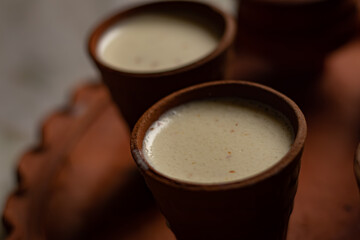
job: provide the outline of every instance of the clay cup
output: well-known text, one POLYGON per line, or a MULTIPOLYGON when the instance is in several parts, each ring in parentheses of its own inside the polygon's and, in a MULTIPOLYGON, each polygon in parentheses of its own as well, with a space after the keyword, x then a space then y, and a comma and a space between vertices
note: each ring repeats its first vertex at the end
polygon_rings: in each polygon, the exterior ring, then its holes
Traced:
POLYGON ((303 150, 307 129, 305 118, 296 104, 286 96, 268 87, 255 83, 240 81, 225 80, 199 84, 180 90, 162 99, 146 111, 137 123, 132 132, 131 141, 131 148, 133 157, 145 180, 167 221, 169 227, 179 240, 200 239, 228 239, 286 239, 288 221, 293 208, 293 203, 297 188, 300 160, 303 150), (142 154, 143 139, 150 126, 165 112, 174 107, 193 100, 204 99, 210 97, 238 97, 257 101, 265 103, 284 114, 289 120, 294 130, 295 136, 294 141, 288 153, 277 163, 263 172, 243 180, 219 184, 201 184, 184 182, 171 179, 158 172, 148 164, 142 154))
POLYGON ((182 1, 169 1, 165 2, 158 2, 145 4, 122 11, 106 19, 98 25, 90 35, 88 43, 88 51, 91 58, 100 72, 103 81, 108 88, 114 101, 131 129, 136 122, 146 109, 163 97, 179 89, 198 83, 223 79, 225 74, 228 51, 232 44, 235 36, 236 28, 236 23, 232 16, 222 11, 217 8, 203 3, 182 1), (97 52, 97 48, 102 36, 112 27, 120 23, 130 17, 147 12, 183 13, 188 17, 194 17, 203 19, 207 26, 210 26, 219 32, 220 39, 216 48, 206 56, 185 66, 180 67, 172 70, 159 72, 137 73, 116 69, 104 63, 99 57, 97 52))

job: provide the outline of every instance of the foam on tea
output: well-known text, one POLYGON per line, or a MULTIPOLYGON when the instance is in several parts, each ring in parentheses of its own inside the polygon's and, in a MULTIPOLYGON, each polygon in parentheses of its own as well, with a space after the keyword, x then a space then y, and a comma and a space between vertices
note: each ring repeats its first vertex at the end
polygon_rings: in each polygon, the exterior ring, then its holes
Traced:
POLYGON ((220 34, 214 26, 197 17, 184 14, 180 14, 160 12, 144 13, 132 16, 119 22, 116 26, 107 31, 102 38, 97 51, 100 58, 103 62, 117 69, 130 72, 139 73, 151 73, 171 70, 185 66, 205 57, 211 53, 216 48, 220 38, 220 34))
POLYGON ((221 183, 240 180, 253 176, 275 165, 289 151, 294 139, 293 131, 288 120, 280 113, 264 105, 257 102, 232 98, 215 98, 187 103, 174 108, 163 114, 148 130, 143 142, 143 153, 146 160, 155 170, 170 178, 195 183, 221 183))

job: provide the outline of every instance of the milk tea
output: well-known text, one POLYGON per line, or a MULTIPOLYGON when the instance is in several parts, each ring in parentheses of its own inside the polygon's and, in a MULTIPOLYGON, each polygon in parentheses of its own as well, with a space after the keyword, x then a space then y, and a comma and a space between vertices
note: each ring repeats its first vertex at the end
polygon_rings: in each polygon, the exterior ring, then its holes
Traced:
POLYGON ((289 150, 294 140, 294 134, 289 122, 283 115, 266 105, 253 101, 234 98, 215 98, 190 102, 174 108, 163 114, 148 130, 143 142, 143 151, 144 157, 150 166, 160 173, 172 179, 199 184, 216 184, 242 180, 263 172, 278 163, 289 150))
POLYGON ((97 50, 97 54, 104 63, 116 69, 129 72, 138 73, 152 73, 173 70, 190 64, 205 57, 215 50, 220 39, 220 33, 211 24, 207 24, 204 20, 188 16, 180 13, 150 12, 135 15, 121 21, 105 33, 100 42, 97 50))

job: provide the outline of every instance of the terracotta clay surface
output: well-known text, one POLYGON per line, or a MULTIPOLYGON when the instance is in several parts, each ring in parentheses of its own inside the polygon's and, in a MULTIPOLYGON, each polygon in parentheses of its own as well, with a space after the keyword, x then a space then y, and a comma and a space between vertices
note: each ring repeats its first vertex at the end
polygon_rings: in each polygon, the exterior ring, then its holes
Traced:
MULTIPOLYGON (((26 152, 20 160, 17 168, 18 186, 9 197, 3 213, 3 219, 8 231, 7 239, 123 239, 174 240, 174 236, 167 227, 164 219, 155 206, 130 157, 129 146, 129 133, 124 121, 119 115, 104 86, 100 85, 82 87, 77 91, 68 107, 51 115, 43 124, 41 141, 38 146, 26 152)), ((360 39, 353 40, 330 54, 326 57, 321 75, 317 79, 317 86, 313 88, 316 94, 308 96, 312 108, 304 109, 308 124, 308 136, 299 177, 299 185, 293 212, 290 219, 288 235, 288 240, 358 240, 360 235, 360 196, 354 175, 353 162, 358 139, 360 116, 360 39)))

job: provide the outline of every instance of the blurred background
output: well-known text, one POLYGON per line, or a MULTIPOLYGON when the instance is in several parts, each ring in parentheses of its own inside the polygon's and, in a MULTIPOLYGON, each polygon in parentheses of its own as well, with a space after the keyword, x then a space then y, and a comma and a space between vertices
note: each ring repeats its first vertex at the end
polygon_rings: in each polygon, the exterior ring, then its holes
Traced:
MULTIPOLYGON (((2 212, 7 196, 15 185, 15 167, 22 154, 29 148, 35 145, 38 140, 40 127, 43 120, 47 115, 66 104, 73 89, 85 82, 97 81, 98 74, 91 63, 86 51, 87 36, 96 24, 105 17, 120 9, 144 2, 148 2, 151 0, 106 0, 102 1, 88 0, 71 1, 67 0, 36 0, 32 1, 20 0, 0 0, 0 7, 0 212, 2 212)), ((225 11, 235 14, 237 0, 201 0, 217 5, 225 11)), ((4 234, 2 224, 0 224, 0 239, 4 234)))

